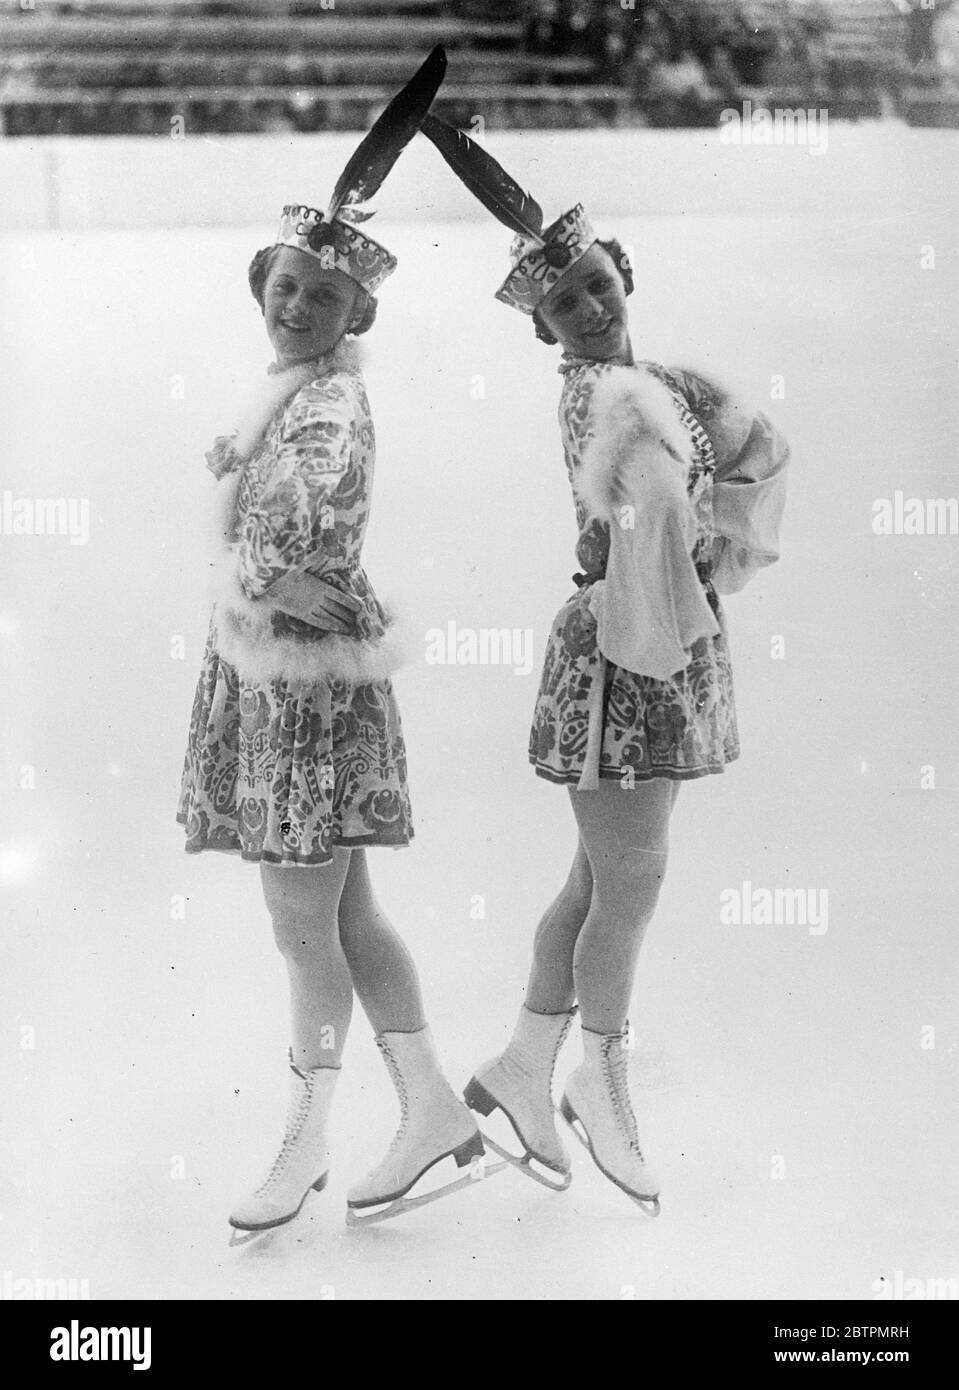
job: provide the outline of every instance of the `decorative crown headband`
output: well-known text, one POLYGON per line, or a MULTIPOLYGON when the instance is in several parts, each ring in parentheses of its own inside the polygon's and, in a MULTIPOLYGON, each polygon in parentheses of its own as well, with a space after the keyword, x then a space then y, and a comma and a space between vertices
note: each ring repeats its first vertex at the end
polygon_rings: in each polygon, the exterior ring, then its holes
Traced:
POLYGON ((516 233, 511 251, 513 268, 494 297, 530 316, 554 285, 596 242, 597 236, 581 204, 576 205, 543 230, 543 211, 530 194, 523 191, 501 165, 463 132, 427 113, 420 127, 460 179, 491 214, 516 233))
POLYGON ((376 193, 424 119, 444 77, 448 61, 442 44, 436 46, 406 85, 391 100, 353 154, 338 179, 325 212, 303 204, 289 204, 283 208, 274 245, 288 246, 319 259, 326 269, 339 269, 369 293, 373 294, 398 265, 395 257, 384 247, 359 230, 356 224, 365 222, 375 214, 363 205, 376 193))
POLYGON ((291 204, 283 208, 274 245, 292 247, 319 260, 325 269, 341 270, 372 296, 396 267, 398 261, 386 248, 360 231, 343 216, 328 221, 320 210, 303 205, 291 204))
POLYGON ((511 248, 513 268, 495 294, 497 299, 529 315, 533 314, 541 301, 566 271, 584 256, 598 238, 581 204, 577 204, 543 231, 541 244, 537 245, 517 235, 511 248))

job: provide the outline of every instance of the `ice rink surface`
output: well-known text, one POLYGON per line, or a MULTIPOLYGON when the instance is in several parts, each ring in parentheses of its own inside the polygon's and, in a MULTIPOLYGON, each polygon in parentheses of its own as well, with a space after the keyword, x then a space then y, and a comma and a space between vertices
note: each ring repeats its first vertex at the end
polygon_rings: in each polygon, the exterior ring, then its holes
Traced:
MULTIPOLYGON (((270 239, 271 208, 258 228, 11 234, 3 237, 3 486, 18 496, 89 498, 90 540, 1 535, 3 688, 0 1267, 18 1277, 88 1279, 91 1297, 377 1299, 877 1298, 881 1281, 959 1276, 957 869, 956 607, 959 537, 873 534, 877 498, 957 496, 957 137, 887 129, 890 212, 856 203, 837 178, 834 204, 804 213, 803 185, 816 161, 796 149, 793 214, 764 216, 760 165, 753 200, 725 216, 593 217, 634 249, 639 275, 631 310, 636 356, 705 367, 739 383, 791 438, 794 463, 781 562, 728 602, 743 757, 723 775, 684 785, 673 821, 670 872, 642 955, 634 1002, 633 1082, 641 1134, 663 1177, 663 1215, 650 1223, 577 1151, 571 1190, 554 1196, 510 1171, 405 1218, 362 1232, 344 1228, 345 1188, 380 1158, 396 1126, 397 1105, 364 1017, 356 1010, 335 1111, 332 1183, 296 1223, 257 1245, 228 1250, 226 1212, 274 1152, 285 1108, 286 991, 253 866, 217 853, 187 858, 173 813, 207 616, 204 512, 211 487, 201 456, 270 352, 244 278, 251 252, 270 239), (828 927, 721 924, 720 893, 743 885, 828 891, 828 927), (914 207, 895 194, 900 177, 919 181, 914 207)), ((396 683, 406 730, 417 838, 410 849, 369 851, 377 891, 420 964, 433 1031, 455 1084, 503 1045, 520 1004, 535 923, 565 876, 576 838, 566 792, 535 778, 525 762, 528 725, 551 618, 572 589, 574 525, 555 417, 558 355, 490 296, 504 273, 507 234, 489 221, 391 223, 382 212, 373 231, 401 258, 368 341, 367 381, 378 435, 377 480, 365 564, 379 592, 400 599, 419 635, 444 626, 532 630, 533 668, 427 665, 420 650, 396 683)), ((831 131, 846 160, 876 133, 831 131)), ((575 1035, 560 1060, 558 1083, 579 1059, 575 1035)))

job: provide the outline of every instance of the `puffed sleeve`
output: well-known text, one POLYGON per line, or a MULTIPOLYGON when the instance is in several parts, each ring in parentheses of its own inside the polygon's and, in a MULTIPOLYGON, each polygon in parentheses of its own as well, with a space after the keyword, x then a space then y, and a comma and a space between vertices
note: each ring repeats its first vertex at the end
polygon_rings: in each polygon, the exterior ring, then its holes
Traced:
POLYGON ((323 549, 324 506, 350 467, 357 429, 355 396, 344 382, 333 379, 313 383, 298 392, 284 413, 273 469, 256 506, 247 513, 237 539, 238 580, 249 599, 263 596, 273 583, 323 549))
POLYGON ((779 560, 779 532, 786 498, 786 475, 790 458, 789 444, 764 413, 751 411, 722 388, 691 373, 681 372, 682 390, 710 438, 717 459, 713 482, 713 515, 717 538, 714 546, 712 579, 716 590, 724 595, 740 591, 762 568, 779 560))
POLYGON ((212 447, 205 455, 207 467, 217 481, 221 480, 225 475, 241 468, 243 461, 236 449, 236 433, 235 429, 230 435, 217 436, 212 447))
POLYGON ((726 594, 738 592, 763 568, 780 559, 779 533, 786 497, 786 474, 790 453, 788 444, 764 414, 758 412, 753 418, 747 438, 738 454, 716 469, 713 490, 713 511, 718 540, 713 556, 713 581, 718 592, 726 594))

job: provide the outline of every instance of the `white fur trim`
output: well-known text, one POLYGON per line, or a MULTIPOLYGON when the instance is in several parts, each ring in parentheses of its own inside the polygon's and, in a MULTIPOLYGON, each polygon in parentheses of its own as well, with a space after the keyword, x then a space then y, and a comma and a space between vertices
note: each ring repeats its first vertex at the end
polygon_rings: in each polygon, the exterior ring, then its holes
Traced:
POLYGON ((328 679, 345 680, 355 685, 388 677, 408 661, 410 646, 408 636, 395 615, 387 610, 388 626, 380 638, 363 640, 331 632, 310 643, 275 635, 270 618, 280 607, 267 595, 255 600, 248 599, 237 578, 235 550, 230 552, 215 564, 212 578, 216 648, 220 656, 237 670, 241 677, 261 684, 279 678, 308 685, 328 679))
POLYGON ((329 356, 316 361, 296 364, 282 371, 270 373, 259 379, 253 389, 245 391, 242 404, 236 413, 236 430, 234 446, 239 456, 245 460, 250 457, 277 411, 288 403, 298 391, 328 371, 357 373, 361 371, 362 355, 359 345, 352 339, 341 338, 329 356))
POLYGON ((754 412, 746 403, 750 394, 726 376, 719 377, 711 370, 685 364, 672 369, 700 380, 717 396, 716 409, 699 420, 713 447, 717 471, 716 482, 722 478, 745 444, 752 426, 754 412))
MULTIPOLYGON (((250 457, 278 410, 290 402, 301 389, 318 379, 316 362, 296 365, 285 371, 267 375, 248 396, 233 442, 236 453, 244 462, 250 457)), ((235 541, 236 501, 243 470, 237 467, 217 479, 211 507, 210 527, 212 552, 218 556, 235 541)), ((329 364, 334 371, 359 372, 362 362, 362 348, 354 341, 341 339, 331 356, 329 364)))
POLYGON ((720 404, 749 398, 748 380, 730 374, 726 363, 719 372, 709 363, 686 360, 679 364, 669 364, 670 370, 697 378, 706 384, 719 398, 720 404))
POLYGON ((237 412, 236 431, 234 439, 235 450, 242 460, 248 459, 262 438, 275 415, 303 386, 307 385, 315 374, 315 366, 311 364, 300 364, 274 374, 270 374, 259 380, 255 388, 248 391, 241 410, 237 412))
POLYGON ((681 419, 672 395, 662 383, 641 368, 616 366, 597 380, 591 399, 589 426, 593 434, 584 451, 582 466, 574 480, 576 490, 592 515, 604 520, 614 520, 618 508, 635 493, 635 475, 665 462, 682 465, 685 477, 692 462, 693 442, 681 419))

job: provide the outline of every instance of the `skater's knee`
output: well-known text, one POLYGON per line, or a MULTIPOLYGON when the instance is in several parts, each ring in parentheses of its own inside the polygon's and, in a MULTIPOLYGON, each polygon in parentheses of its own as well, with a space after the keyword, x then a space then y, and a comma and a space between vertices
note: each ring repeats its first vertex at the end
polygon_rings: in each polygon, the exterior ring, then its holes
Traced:
POLYGON ((667 856, 665 851, 643 849, 635 846, 611 845, 602 866, 595 879, 594 898, 601 910, 610 910, 634 924, 647 921, 656 906, 665 876, 667 856))
POLYGON ((332 949, 340 950, 336 920, 327 921, 321 905, 287 898, 278 898, 268 902, 275 943, 281 954, 289 960, 315 958, 332 949))
POLYGON ((668 824, 657 824, 651 825, 610 827, 604 840, 601 854, 602 866, 598 872, 610 869, 633 876, 663 873, 668 852, 668 824))
POLYGON ((318 948, 318 942, 315 922, 310 921, 307 917, 285 911, 271 915, 275 943, 280 953, 289 960, 300 960, 316 955, 318 948))
POLYGON ((273 934, 277 949, 284 958, 289 968, 295 968, 312 973, 323 973, 338 966, 345 954, 337 932, 323 929, 315 923, 287 920, 273 923, 273 934))
POLYGON ((593 877, 589 860, 581 843, 564 884, 539 927, 549 934, 557 922, 574 925, 578 930, 590 909, 593 890, 593 877))
POLYGON ((386 920, 377 901, 372 893, 362 890, 355 893, 345 891, 338 906, 338 922, 342 942, 360 950, 368 940, 377 936, 386 920))
POLYGON ((582 908, 584 913, 588 911, 593 890, 593 875, 587 857, 583 854, 577 854, 564 887, 563 893, 571 906, 582 908))

